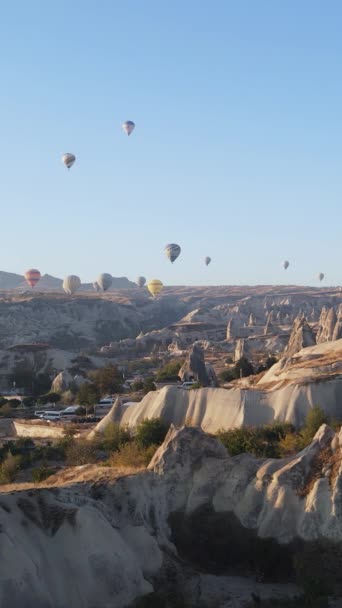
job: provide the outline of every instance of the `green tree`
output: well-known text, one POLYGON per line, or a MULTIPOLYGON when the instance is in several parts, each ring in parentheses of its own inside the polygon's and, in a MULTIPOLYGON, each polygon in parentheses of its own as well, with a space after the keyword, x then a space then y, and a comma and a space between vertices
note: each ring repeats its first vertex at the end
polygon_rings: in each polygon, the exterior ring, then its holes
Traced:
POLYGON ((51 403, 55 404, 59 402, 61 399, 61 395, 58 393, 53 392, 49 392, 40 396, 37 401, 39 405, 46 405, 47 403, 51 403))
POLYGON ((36 399, 33 397, 24 397, 22 401, 22 404, 26 407, 31 407, 35 406, 36 402, 36 399))
POLYGON ((328 423, 328 416, 324 412, 319 406, 314 406, 307 414, 304 426, 300 433, 303 439, 304 445, 308 445, 312 440, 314 436, 322 424, 328 423))
POLYGON ((132 387, 133 391, 140 391, 144 389, 144 382, 142 380, 138 380, 134 382, 133 381, 132 387))
POLYGON ((84 383, 79 389, 76 399, 77 403, 81 405, 86 407, 88 413, 93 410, 95 404, 99 401, 100 395, 98 387, 94 384, 84 383))
POLYGON ((176 359, 166 364, 158 370, 156 377, 157 381, 177 381, 179 372, 184 362, 184 359, 176 359))
POLYGON ((145 449, 152 445, 160 445, 164 441, 166 434, 168 430, 168 425, 163 421, 159 418, 155 418, 151 419, 145 419, 139 424, 137 428, 135 437, 135 441, 139 448, 145 449))
POLYGON ((242 377, 246 377, 251 375, 254 374, 254 369, 252 365, 246 357, 241 357, 237 362, 235 366, 236 379, 237 378, 242 377))
POLYGON ((20 399, 12 398, 14 399, 9 399, 8 404, 11 408, 16 408, 20 406, 21 405, 21 401, 20 399))
POLYGON ((155 391, 157 390, 156 386, 154 382, 154 378, 153 377, 149 377, 144 381, 143 390, 144 395, 145 395, 151 391, 155 391))
POLYGON ((122 388, 123 380, 122 372, 114 365, 111 364, 107 366, 93 371, 89 373, 89 377, 97 388, 101 396, 121 392, 122 388))

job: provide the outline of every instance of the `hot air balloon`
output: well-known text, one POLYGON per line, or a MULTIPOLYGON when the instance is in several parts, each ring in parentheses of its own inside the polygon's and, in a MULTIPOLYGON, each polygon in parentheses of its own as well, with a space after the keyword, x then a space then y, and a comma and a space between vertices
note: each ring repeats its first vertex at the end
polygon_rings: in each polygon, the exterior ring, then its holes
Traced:
POLYGON ((100 288, 104 291, 108 290, 109 288, 112 284, 112 276, 108 273, 104 273, 100 274, 96 281, 100 288))
POLYGON ((135 123, 132 121, 125 121, 122 125, 122 127, 125 132, 128 136, 131 134, 135 127, 135 123))
POLYGON ((71 295, 76 292, 79 288, 81 284, 81 281, 79 277, 75 275, 69 275, 64 279, 63 284, 63 288, 65 292, 69 295, 71 295))
POLYGON ((283 263, 283 268, 286 270, 289 266, 290 265, 289 261, 285 260, 283 263))
POLYGON ((150 281, 149 282, 147 285, 148 290, 149 290, 153 297, 156 297, 161 291, 163 287, 163 283, 159 280, 158 279, 154 279, 150 281))
POLYGON ((66 153, 62 155, 62 161, 67 168, 70 169, 74 163, 76 159, 75 155, 71 153, 66 153))
POLYGON ((32 289, 38 283, 41 277, 41 273, 36 269, 30 269, 25 272, 25 278, 27 282, 31 287, 32 289))
POLYGON ((177 244, 171 243, 173 244, 167 244, 164 249, 164 251, 166 255, 172 263, 177 259, 181 252, 181 247, 177 244))
POLYGON ((325 275, 324 276, 324 272, 323 274, 322 272, 318 274, 318 278, 320 282, 323 280, 325 275))
POLYGON ((210 263, 211 261, 211 258, 208 256, 206 256, 204 260, 204 261, 207 267, 210 263))
POLYGON ((144 286, 146 282, 146 278, 142 276, 139 276, 138 278, 137 276, 136 283, 140 288, 144 286))

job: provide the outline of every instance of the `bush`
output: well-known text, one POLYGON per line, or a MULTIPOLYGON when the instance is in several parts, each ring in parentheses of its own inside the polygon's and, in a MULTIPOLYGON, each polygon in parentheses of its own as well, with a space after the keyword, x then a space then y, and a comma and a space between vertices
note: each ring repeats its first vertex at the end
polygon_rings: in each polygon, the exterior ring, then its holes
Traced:
POLYGON ((155 391, 157 390, 153 377, 149 377, 151 378, 147 378, 144 382, 143 389, 144 396, 145 395, 151 391, 155 391))
POLYGON ((144 382, 140 380, 133 382, 132 386, 132 390, 135 391, 140 391, 144 389, 144 382))
POLYGON ((166 434, 168 430, 168 426, 159 418, 155 418, 151 419, 146 419, 141 422, 137 428, 135 437, 135 441, 138 447, 142 449, 145 449, 152 445, 160 445, 164 441, 166 434))
POLYGON ((0 397, 0 408, 4 406, 4 405, 8 403, 8 399, 4 398, 5 397, 0 397))
POLYGON ((202 383, 196 382, 194 384, 190 386, 189 390, 196 390, 203 387, 202 383))
POLYGON ((236 373, 234 369, 226 369, 228 370, 224 370, 219 374, 219 378, 220 382, 224 383, 226 382, 230 382, 236 379, 236 373))
POLYGON ((109 465, 116 468, 122 468, 126 467, 133 468, 147 467, 158 447, 159 446, 151 444, 146 448, 139 447, 135 441, 133 441, 122 446, 119 451, 112 454, 109 460, 109 465))
POLYGON ((103 449, 112 451, 116 451, 125 444, 129 442, 131 438, 130 434, 127 428, 122 428, 119 424, 115 423, 110 423, 105 429, 102 442, 100 438, 100 445, 103 449))
POLYGON ((37 401, 39 405, 45 405, 49 403, 53 403, 54 404, 58 403, 61 399, 61 395, 58 393, 54 392, 50 392, 40 396, 37 401))
POLYGON ((12 408, 14 409, 21 405, 21 400, 19 399, 13 398, 8 400, 8 405, 12 408))
POLYGON ((319 406, 315 406, 308 412, 303 429, 301 431, 301 435, 303 439, 304 446, 309 444, 312 440, 314 436, 322 424, 328 423, 328 417, 319 406))
POLYGON ((36 401, 34 397, 24 397, 22 401, 22 404, 26 407, 33 407, 36 405, 36 401))
POLYGON ((34 483, 38 483, 43 481, 55 473, 55 469, 49 468, 46 464, 42 464, 42 465, 36 468, 32 469, 32 480, 34 483))
POLYGON ((22 460, 20 455, 15 456, 10 453, 8 453, 5 459, 0 466, 0 484, 5 484, 13 482, 17 474, 20 469, 22 460))
POLYGON ((158 370, 156 379, 159 381, 178 381, 178 374, 184 362, 184 359, 177 359, 168 363, 158 370))
POLYGON ((264 457, 269 458, 278 458, 280 455, 280 443, 293 428, 291 424, 275 422, 275 423, 261 427, 246 427, 230 429, 226 431, 219 431, 216 436, 223 444, 226 448, 231 456, 237 455, 243 453, 249 453, 258 458, 264 457))
POLYGON ((10 406, 9 404, 4 404, 0 409, 0 416, 4 418, 10 418, 14 416, 14 414, 13 410, 10 406))
POLYGON ((67 446, 65 450, 66 461, 68 465, 72 466, 76 466, 93 463, 96 461, 96 447, 93 442, 82 439, 78 439, 76 440, 72 440, 67 446))

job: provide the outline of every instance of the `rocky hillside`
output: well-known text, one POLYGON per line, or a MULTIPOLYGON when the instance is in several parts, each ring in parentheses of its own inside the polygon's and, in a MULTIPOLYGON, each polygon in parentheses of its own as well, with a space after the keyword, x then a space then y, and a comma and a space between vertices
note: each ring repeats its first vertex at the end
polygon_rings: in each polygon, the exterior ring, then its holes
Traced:
POLYGON ((341 483, 341 451, 342 437, 323 424, 310 445, 298 455, 282 460, 257 460, 247 454, 231 457, 217 440, 194 428, 171 429, 145 472, 123 476, 110 469, 79 467, 69 477, 66 473, 40 485, 23 490, 10 488, 0 495, 0 550, 1 554, 0 585, 0 608, 27 608, 94 608, 126 608, 133 605, 133 599, 158 591, 171 598, 181 597, 191 607, 243 608, 253 593, 261 602, 264 597, 288 597, 301 591, 293 586, 294 581, 323 581, 332 573, 335 583, 341 580, 340 569, 342 534, 341 483))
POLYGON ((206 388, 187 391, 174 386, 168 386, 158 391, 148 393, 139 404, 123 408, 115 416, 124 425, 135 426, 145 418, 161 417, 169 424, 181 425, 188 421, 208 432, 215 432, 222 428, 226 429, 248 425, 263 425, 277 420, 290 422, 297 426, 301 426, 310 408, 317 404, 332 417, 342 421, 342 339, 303 349, 293 357, 285 357, 272 367, 256 384, 252 384, 254 377, 237 382, 231 389, 215 388, 206 388))

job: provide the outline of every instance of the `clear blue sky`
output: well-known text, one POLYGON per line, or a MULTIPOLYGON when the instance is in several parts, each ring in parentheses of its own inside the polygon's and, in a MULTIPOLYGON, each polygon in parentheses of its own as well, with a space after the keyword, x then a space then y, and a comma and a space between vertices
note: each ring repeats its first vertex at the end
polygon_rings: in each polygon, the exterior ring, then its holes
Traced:
POLYGON ((83 281, 93 280, 99 272, 109 272, 116 276, 159 278, 166 284, 265 284, 278 283, 317 284, 317 272, 326 272, 326 285, 341 285, 342 119, 342 5, 340 1, 208 0, 59 0, 55 2, 14 0, 1 6, 0 35, 0 121, 1 269, 20 273, 32 266, 54 275, 79 274, 83 281), (170 241, 181 244, 182 255, 172 266, 163 255, 163 246, 170 241), (77 162, 69 173, 60 162, 61 154, 68 151, 76 154, 77 162), (121 122, 134 119, 137 128, 129 138, 122 132, 121 122), (286 258, 292 262, 288 272, 281 271, 281 263, 286 258), (202 260, 210 254, 213 263, 206 269, 202 260))

